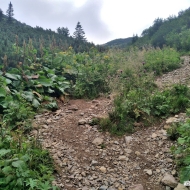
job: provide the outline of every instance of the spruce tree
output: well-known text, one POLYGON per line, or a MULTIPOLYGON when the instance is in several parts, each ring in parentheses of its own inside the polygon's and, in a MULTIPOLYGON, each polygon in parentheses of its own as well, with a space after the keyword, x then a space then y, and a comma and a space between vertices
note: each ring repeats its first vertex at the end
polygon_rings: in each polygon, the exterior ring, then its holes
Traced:
POLYGON ((1 8, 0 10, 0 21, 1 21, 3 17, 3 12, 1 8))
POLYGON ((61 27, 57 28, 57 33, 63 35, 67 37, 69 37, 70 33, 69 34, 69 30, 66 26, 66 29, 65 27, 59 28, 61 27))
POLYGON ((73 34, 73 38, 77 40, 77 41, 81 41, 86 42, 87 41, 85 37, 85 33, 79 21, 76 26, 75 31, 73 34))
POLYGON ((8 8, 6 12, 8 14, 6 14, 8 18, 8 21, 11 21, 14 15, 14 13, 12 12, 14 12, 12 3, 10 1, 8 8))

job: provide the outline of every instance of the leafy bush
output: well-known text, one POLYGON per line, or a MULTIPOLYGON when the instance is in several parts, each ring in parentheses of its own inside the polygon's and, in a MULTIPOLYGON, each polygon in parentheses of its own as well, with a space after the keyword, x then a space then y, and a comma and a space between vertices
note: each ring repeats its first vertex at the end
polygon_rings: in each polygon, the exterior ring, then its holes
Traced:
POLYGON ((174 49, 167 47, 162 48, 164 49, 158 49, 160 48, 150 50, 149 49, 145 55, 145 63, 144 68, 148 71, 152 71, 159 75, 163 73, 171 71, 180 67, 180 54, 174 49))
POLYGON ((51 185, 53 178, 52 176, 53 172, 53 165, 48 153, 46 150, 42 150, 39 145, 37 145, 35 140, 28 141, 23 135, 21 131, 16 132, 12 133, 4 128, 2 128, 0 140, 0 169, 1 167, 0 174, 0 189, 5 189, 7 190, 12 189, 16 190, 25 189, 35 189, 42 190, 57 189, 51 185))
POLYGON ((181 125, 177 127, 177 132, 179 137, 178 137, 177 141, 177 145, 176 147, 174 146, 171 148, 173 152, 176 156, 176 161, 179 172, 180 182, 183 183, 185 182, 183 181, 189 181, 190 179, 190 142, 190 119, 185 122, 187 123, 181 124, 181 125))
POLYGON ((139 122, 149 124, 151 123, 151 117, 165 117, 180 112, 185 111, 186 108, 190 107, 190 91, 187 86, 181 85, 174 85, 171 89, 167 89, 159 93, 155 88, 146 88, 147 80, 141 79, 136 87, 136 85, 131 86, 131 88, 127 88, 129 91, 124 90, 123 93, 116 98, 114 102, 114 109, 109 115, 109 120, 103 121, 101 124, 101 129, 110 131, 115 134, 120 135, 126 132, 133 131, 132 128, 134 122, 139 122))
POLYGON ((99 59, 101 60, 92 59, 90 64, 81 65, 79 69, 78 77, 77 77, 73 92, 74 97, 81 98, 83 97, 92 99, 93 98, 97 97, 101 94, 99 93, 105 93, 109 91, 109 86, 107 76, 108 76, 109 62, 109 58, 105 56, 103 60, 99 59))

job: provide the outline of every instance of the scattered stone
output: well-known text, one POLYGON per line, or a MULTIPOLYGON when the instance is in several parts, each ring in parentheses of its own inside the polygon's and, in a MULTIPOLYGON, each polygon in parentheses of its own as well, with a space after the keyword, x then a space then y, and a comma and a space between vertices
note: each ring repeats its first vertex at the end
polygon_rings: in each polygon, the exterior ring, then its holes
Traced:
POLYGON ((152 138, 156 138, 157 136, 156 132, 155 134, 154 132, 152 135, 152 138))
POLYGON ((189 189, 182 184, 178 183, 177 187, 174 188, 174 190, 187 190, 189 189))
POLYGON ((129 154, 133 151, 130 149, 124 149, 124 151, 128 154, 129 154))
POLYGON ((140 184, 136 184, 138 185, 133 185, 128 188, 128 190, 144 190, 143 186, 140 184))
POLYGON ((92 166, 97 166, 98 164, 98 162, 94 160, 92 160, 91 165, 92 166))
POLYGON ((172 123, 176 122, 176 118, 175 117, 171 117, 166 120, 166 124, 172 124, 172 123))
POLYGON ((107 190, 108 187, 106 186, 102 186, 98 189, 101 190, 107 190))
POLYGON ((166 185, 170 187, 175 188, 178 184, 174 177, 171 175, 167 173, 166 173, 162 179, 161 182, 166 185))
POLYGON ((85 119, 81 119, 78 121, 78 125, 83 125, 87 123, 85 119))
POLYGON ((138 151, 135 151, 135 153, 138 157, 139 156, 142 154, 138 151))
POLYGON ((68 111, 69 110, 77 111, 78 109, 79 108, 75 105, 68 107, 68 111))
POLYGON ((119 159, 121 161, 128 161, 128 158, 125 156, 119 156, 118 160, 119 159))
POLYGON ((145 171, 147 175, 148 174, 150 177, 152 174, 152 170, 148 169, 144 169, 144 173, 145 171))
POLYGON ((107 169, 103 166, 98 169, 102 172, 105 173, 107 172, 107 169))
POLYGON ((130 136, 126 136, 125 139, 125 141, 127 144, 131 142, 130 141, 132 140, 132 137, 130 136))
POLYGON ((103 139, 98 137, 99 138, 95 138, 92 143, 96 145, 97 146, 101 145, 103 143, 103 139))
POLYGON ((172 127, 169 125, 164 125, 164 129, 166 130, 172 127))
POLYGON ((106 190, 117 190, 115 189, 111 187, 110 187, 106 190))

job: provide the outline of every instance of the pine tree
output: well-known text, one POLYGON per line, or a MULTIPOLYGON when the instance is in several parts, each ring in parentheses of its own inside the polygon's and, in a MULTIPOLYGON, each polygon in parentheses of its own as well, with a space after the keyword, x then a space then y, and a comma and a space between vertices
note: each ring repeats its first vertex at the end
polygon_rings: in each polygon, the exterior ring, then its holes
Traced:
POLYGON ((7 13, 8 21, 11 21, 14 15, 14 13, 12 12, 14 12, 12 3, 10 1, 8 8, 6 12, 7 13))
POLYGON ((0 10, 0 21, 1 21, 3 17, 3 12, 1 8, 0 10))
POLYGON ((73 34, 73 39, 74 37, 77 41, 81 41, 86 42, 87 41, 85 37, 85 33, 80 23, 81 22, 78 22, 76 28, 75 27, 75 32, 73 34))

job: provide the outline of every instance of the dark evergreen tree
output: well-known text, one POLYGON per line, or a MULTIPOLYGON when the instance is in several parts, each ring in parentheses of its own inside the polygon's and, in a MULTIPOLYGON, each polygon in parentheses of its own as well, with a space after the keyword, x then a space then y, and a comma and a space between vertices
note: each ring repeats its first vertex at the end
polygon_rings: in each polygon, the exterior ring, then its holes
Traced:
POLYGON ((57 28, 57 33, 63 35, 67 37, 69 37, 70 33, 69 34, 69 30, 66 26, 66 29, 65 27, 59 28, 61 27, 57 28))
POLYGON ((86 42, 87 41, 85 37, 85 33, 80 23, 81 22, 78 22, 76 28, 75 27, 75 32, 73 34, 73 38, 78 41, 81 41, 86 42))
POLYGON ((132 41, 132 43, 135 43, 138 39, 138 35, 136 34, 137 35, 133 34, 132 41))
POLYGON ((8 21, 11 21, 14 15, 14 13, 12 12, 14 12, 12 3, 10 1, 8 8, 6 12, 7 13, 8 21))
POLYGON ((1 21, 3 17, 3 12, 1 8, 0 10, 0 21, 1 21))

